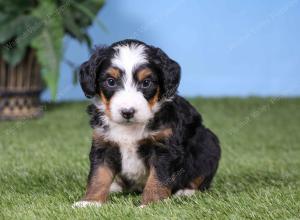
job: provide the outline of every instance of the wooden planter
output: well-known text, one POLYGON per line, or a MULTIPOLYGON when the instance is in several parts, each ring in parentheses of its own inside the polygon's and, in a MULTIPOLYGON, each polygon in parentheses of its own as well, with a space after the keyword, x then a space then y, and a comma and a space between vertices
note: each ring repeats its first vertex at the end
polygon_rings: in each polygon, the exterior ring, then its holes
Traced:
POLYGON ((19 64, 14 67, 9 66, 0 56, 0 120, 25 119, 37 117, 42 114, 42 109, 40 99, 40 95, 43 88, 43 84, 40 72, 40 66, 37 61, 36 56, 34 50, 29 48, 23 60, 19 64))

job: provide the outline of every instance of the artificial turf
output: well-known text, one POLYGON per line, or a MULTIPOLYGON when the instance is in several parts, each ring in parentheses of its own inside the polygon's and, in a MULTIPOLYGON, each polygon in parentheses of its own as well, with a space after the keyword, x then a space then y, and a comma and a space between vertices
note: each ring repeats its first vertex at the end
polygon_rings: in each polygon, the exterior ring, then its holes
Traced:
POLYGON ((91 131, 85 111, 87 103, 68 103, 45 105, 45 115, 41 119, 15 122, 0 122, 0 219, 300 219, 300 99, 268 98, 257 98, 239 99, 235 98, 213 99, 196 98, 191 100, 192 104, 202 113, 205 125, 212 129, 219 137, 222 144, 222 157, 218 172, 214 180, 211 190, 186 198, 172 198, 160 203, 150 205, 143 209, 138 208, 140 195, 130 194, 112 194, 108 203, 100 208, 71 209, 71 204, 83 195, 89 166, 88 157, 91 139, 91 131))

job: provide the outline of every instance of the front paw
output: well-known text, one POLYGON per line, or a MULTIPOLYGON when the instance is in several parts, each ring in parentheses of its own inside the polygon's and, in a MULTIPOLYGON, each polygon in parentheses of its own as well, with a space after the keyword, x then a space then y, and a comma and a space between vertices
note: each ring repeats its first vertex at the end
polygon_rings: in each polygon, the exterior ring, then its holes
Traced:
POLYGON ((72 206, 72 208, 78 208, 93 207, 101 207, 102 205, 102 203, 101 202, 91 201, 77 201, 79 202, 75 202, 72 206))
POLYGON ((144 190, 142 197, 142 199, 141 203, 142 207, 144 207, 150 203, 155 202, 157 202, 167 198, 171 195, 171 191, 166 187, 161 187, 160 185, 160 187, 149 189, 144 190))

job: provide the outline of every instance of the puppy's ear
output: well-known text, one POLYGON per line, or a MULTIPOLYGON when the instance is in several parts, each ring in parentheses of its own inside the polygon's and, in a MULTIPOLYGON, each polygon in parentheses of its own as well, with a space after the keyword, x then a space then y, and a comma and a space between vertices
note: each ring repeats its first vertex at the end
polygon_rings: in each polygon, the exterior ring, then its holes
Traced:
POLYGON ((89 60, 85 62, 80 66, 79 77, 80 84, 82 89, 84 93, 87 98, 91 98, 95 96, 98 91, 97 78, 97 73, 99 74, 101 66, 106 57, 106 52, 107 48, 105 47, 100 47, 102 48, 97 48, 93 55, 91 56, 89 60))
POLYGON ((181 69, 178 63, 171 59, 159 48, 155 48, 156 50, 154 57, 154 62, 158 68, 159 68, 163 75, 162 77, 163 79, 163 90, 164 90, 162 95, 166 98, 170 98, 171 97, 175 94, 179 85, 181 72, 181 69))

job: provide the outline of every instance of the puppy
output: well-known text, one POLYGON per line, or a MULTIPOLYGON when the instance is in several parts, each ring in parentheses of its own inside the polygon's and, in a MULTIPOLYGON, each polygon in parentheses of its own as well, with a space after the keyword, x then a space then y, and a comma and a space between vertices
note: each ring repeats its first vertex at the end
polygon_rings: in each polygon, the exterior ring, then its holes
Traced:
POLYGON ((80 70, 80 83, 86 97, 93 98, 93 104, 87 108, 91 118, 90 123, 93 130, 93 136, 90 154, 90 169, 87 186, 86 193, 82 200, 74 204, 74 207, 81 207, 91 205, 99 206, 107 201, 109 192, 116 191, 129 191, 142 192, 141 206, 168 198, 173 194, 182 195, 189 195, 198 190, 202 191, 208 189, 217 170, 220 157, 220 148, 218 138, 202 124, 202 119, 198 112, 183 98, 176 94, 180 79, 180 66, 160 49, 136 40, 126 40, 114 43, 110 46, 97 48, 89 60, 82 64, 80 70))

